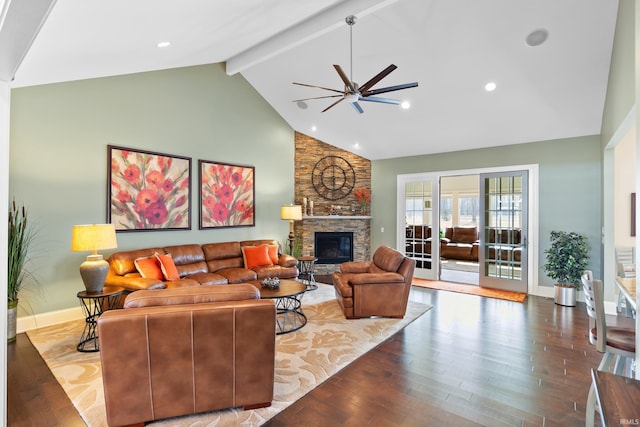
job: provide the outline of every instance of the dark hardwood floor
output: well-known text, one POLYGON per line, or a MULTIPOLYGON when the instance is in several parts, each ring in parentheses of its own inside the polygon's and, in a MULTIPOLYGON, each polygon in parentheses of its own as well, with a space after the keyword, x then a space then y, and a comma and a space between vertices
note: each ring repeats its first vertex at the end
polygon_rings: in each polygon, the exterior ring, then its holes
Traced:
MULTIPOLYGON (((394 336, 335 375, 267 423, 269 427, 290 426, 451 426, 583 426, 586 399, 590 383, 590 369, 597 366, 602 356, 587 341, 587 318, 583 302, 574 308, 556 306, 551 299, 528 297, 524 304, 421 288, 413 288, 411 299, 435 305, 432 309, 394 336)), ((17 342, 8 346, 8 426, 69 426, 84 425, 81 418, 25 335, 19 334, 17 342)), ((630 323, 629 319, 611 317, 610 323, 630 323)))

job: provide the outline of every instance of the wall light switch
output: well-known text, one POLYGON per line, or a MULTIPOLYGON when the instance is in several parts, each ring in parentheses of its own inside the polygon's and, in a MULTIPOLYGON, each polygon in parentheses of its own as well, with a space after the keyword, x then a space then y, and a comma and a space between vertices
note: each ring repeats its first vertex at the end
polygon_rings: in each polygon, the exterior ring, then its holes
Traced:
POLYGON ((381 231, 383 234, 384 230, 384 227, 381 227, 381 231))

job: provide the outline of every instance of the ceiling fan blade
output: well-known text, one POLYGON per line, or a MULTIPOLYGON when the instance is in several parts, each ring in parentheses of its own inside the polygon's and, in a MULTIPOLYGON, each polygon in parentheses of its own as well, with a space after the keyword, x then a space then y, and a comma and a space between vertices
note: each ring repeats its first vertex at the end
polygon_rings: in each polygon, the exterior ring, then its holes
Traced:
POLYGON ((360 114, 364 113, 364 111, 360 105, 359 106, 358 102, 356 102, 351 103, 351 104, 356 111, 360 114))
POLYGON ((392 64, 386 68, 371 79, 359 88, 360 92, 362 93, 367 91, 385 77, 398 67, 392 64))
POLYGON ((301 83, 293 82, 294 85, 298 85, 308 87, 321 89, 339 93, 343 94, 343 91, 338 90, 330 88, 323 87, 319 86, 301 83))
POLYGON ((327 95, 329 96, 314 97, 310 98, 298 99, 291 101, 293 102, 297 102, 310 100, 323 99, 330 98, 343 97, 343 95, 327 95))
POLYGON ((342 69, 339 65, 333 64, 334 67, 338 73, 343 82, 344 82, 345 86, 349 88, 350 92, 356 92, 356 90, 353 84, 349 79, 342 69))
POLYGON ((398 105, 402 104, 400 100, 391 99, 387 98, 371 97, 361 97, 360 100, 361 101, 373 102, 391 104, 398 105))
POLYGON ((338 100, 323 110, 321 111, 324 112, 325 112, 339 103, 345 99, 343 96, 342 98, 338 100))
POLYGON ((376 89, 364 92, 364 91, 360 93, 364 97, 368 97, 371 95, 375 95, 377 94, 406 89, 415 87, 419 86, 417 82, 402 84, 384 88, 376 89))

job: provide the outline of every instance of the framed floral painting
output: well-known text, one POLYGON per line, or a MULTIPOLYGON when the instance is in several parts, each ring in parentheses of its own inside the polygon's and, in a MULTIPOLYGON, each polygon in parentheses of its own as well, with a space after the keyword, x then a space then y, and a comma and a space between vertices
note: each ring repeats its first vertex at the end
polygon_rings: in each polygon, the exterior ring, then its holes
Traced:
POLYGON ((191 158, 133 149, 108 145, 108 203, 107 222, 114 224, 117 231, 191 230, 190 202, 191 198, 191 158))
POLYGON ((255 205, 254 201, 255 189, 254 176, 255 168, 250 166, 242 166, 199 160, 200 194, 199 198, 200 214, 200 229, 204 229, 224 227, 255 226, 255 205))

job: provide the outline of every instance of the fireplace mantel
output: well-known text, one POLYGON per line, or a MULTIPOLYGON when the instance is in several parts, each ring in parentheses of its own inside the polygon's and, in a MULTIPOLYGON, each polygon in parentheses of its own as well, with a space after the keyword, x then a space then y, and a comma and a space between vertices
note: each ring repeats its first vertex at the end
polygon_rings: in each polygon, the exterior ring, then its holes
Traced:
POLYGON ((350 220, 364 219, 370 219, 373 217, 371 216, 367 216, 345 215, 328 215, 326 216, 305 216, 301 219, 304 220, 315 220, 338 219, 350 220))

